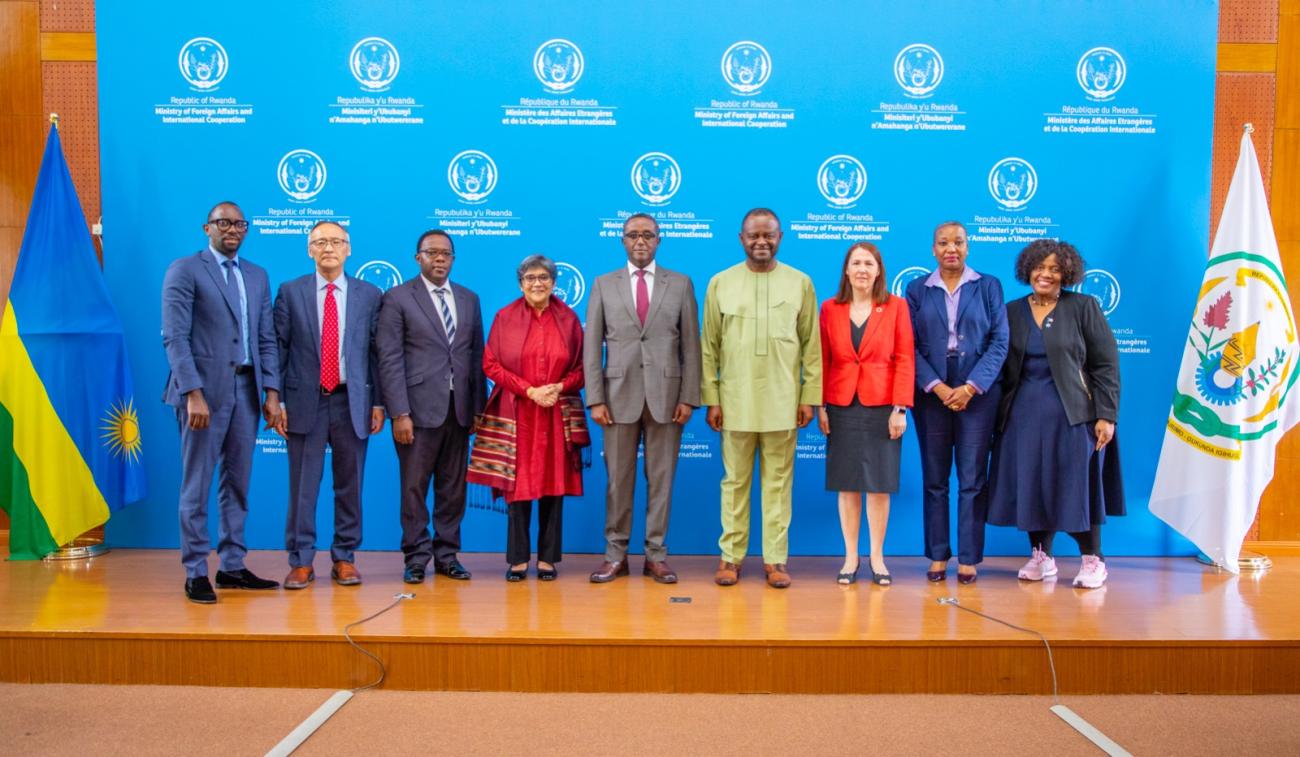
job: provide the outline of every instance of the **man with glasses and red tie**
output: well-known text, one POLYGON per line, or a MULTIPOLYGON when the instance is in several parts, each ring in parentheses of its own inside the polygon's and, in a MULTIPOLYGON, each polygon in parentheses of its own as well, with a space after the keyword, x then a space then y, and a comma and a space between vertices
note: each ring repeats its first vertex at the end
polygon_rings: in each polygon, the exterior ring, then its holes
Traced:
POLYGON ((454 579, 467 580, 472 574, 459 562, 460 529, 466 506, 466 480, 469 440, 476 415, 483 410, 486 400, 486 383, 483 370, 484 332, 478 295, 449 279, 455 256, 453 240, 445 231, 436 228, 420 235, 415 256, 421 274, 384 294, 376 337, 378 375, 383 401, 392 420, 392 432, 399 463, 401 496, 402 549, 405 563, 404 582, 421 584, 431 559, 437 572, 454 579), (429 532, 430 516, 427 500, 431 481, 434 489, 433 536, 429 532))
POLYGON ((193 603, 212 604, 218 600, 207 574, 210 543, 207 507, 216 465, 222 466, 218 486, 220 568, 215 576, 217 588, 272 589, 280 584, 258 577, 245 567, 244 527, 248 508, 248 489, 258 424, 258 404, 265 392, 262 412, 268 424, 278 423, 280 381, 268 279, 265 270, 238 255, 249 227, 240 208, 230 201, 212 207, 203 228, 209 240, 206 249, 172 262, 165 274, 162 291, 162 337, 170 371, 162 400, 176 409, 182 458, 179 509, 181 558, 186 572, 185 594, 193 603))
POLYGON ((345 274, 345 263, 350 254, 350 235, 339 223, 321 220, 308 231, 308 253, 314 262, 314 272, 283 283, 274 302, 274 322, 281 362, 284 406, 275 428, 287 441, 289 457, 289 499, 285 538, 290 570, 283 584, 286 589, 306 589, 315 578, 316 512, 327 443, 330 449, 334 497, 334 532, 330 551, 333 581, 342 586, 359 585, 362 580, 353 556, 362 538, 361 492, 369 436, 383 429, 384 415, 375 380, 374 340, 382 294, 378 287, 345 274))
POLYGON ((603 563, 590 576, 591 582, 604 583, 629 573, 628 556, 639 444, 644 444, 647 503, 643 574, 661 583, 675 583, 678 575, 667 565, 665 540, 671 505, 673 483, 683 427, 700 403, 701 360, 696 296, 690 278, 656 265, 655 258, 660 239, 656 220, 640 212, 624 222, 623 243, 627 264, 596 279, 589 300, 584 347, 585 398, 593 421, 602 427, 607 474, 605 534, 607 545, 603 563))

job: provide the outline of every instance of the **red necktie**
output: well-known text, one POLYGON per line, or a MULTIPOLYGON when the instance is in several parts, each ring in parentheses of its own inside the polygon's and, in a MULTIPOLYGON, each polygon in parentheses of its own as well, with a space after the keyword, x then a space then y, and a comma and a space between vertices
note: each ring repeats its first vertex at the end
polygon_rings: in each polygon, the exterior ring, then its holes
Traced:
POLYGON ((337 305, 334 292, 337 287, 332 283, 327 284, 323 310, 323 321, 321 331, 321 367, 320 384, 325 391, 332 392, 340 384, 339 351, 339 337, 337 305))
POLYGON ((645 269, 641 269, 635 272, 638 278, 636 289, 636 300, 635 304, 637 316, 642 326, 644 327, 649 307, 649 299, 648 286, 645 279, 646 273, 645 269))

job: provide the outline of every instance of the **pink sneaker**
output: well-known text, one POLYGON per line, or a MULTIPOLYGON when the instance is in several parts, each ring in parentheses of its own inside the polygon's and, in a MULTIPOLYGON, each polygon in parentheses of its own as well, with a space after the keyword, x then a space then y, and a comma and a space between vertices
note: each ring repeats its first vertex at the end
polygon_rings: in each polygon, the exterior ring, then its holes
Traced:
POLYGON ((1081 569, 1073 581, 1073 586, 1077 588, 1095 589, 1102 587, 1108 575, 1107 569, 1104 562, 1096 555, 1083 555, 1081 569))
POLYGON ((1054 558, 1035 547, 1032 551, 1031 559, 1018 571, 1018 579, 1032 581, 1041 581, 1049 577, 1057 575, 1058 571, 1054 558))

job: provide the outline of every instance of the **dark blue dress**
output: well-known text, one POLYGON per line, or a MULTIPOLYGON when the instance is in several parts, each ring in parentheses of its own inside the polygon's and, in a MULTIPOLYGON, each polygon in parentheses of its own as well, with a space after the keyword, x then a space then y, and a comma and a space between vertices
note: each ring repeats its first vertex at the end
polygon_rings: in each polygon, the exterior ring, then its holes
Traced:
POLYGON ((1105 523, 1106 510, 1101 475, 1106 448, 1096 453, 1093 421, 1070 425, 1050 370, 1042 330, 1035 321, 1025 299, 1011 305, 1023 308, 1029 329, 1020 382, 1007 419, 1005 430, 996 441, 991 462, 989 524, 1016 527, 1023 531, 1063 531, 1075 533, 1089 530, 1093 524, 1105 523))

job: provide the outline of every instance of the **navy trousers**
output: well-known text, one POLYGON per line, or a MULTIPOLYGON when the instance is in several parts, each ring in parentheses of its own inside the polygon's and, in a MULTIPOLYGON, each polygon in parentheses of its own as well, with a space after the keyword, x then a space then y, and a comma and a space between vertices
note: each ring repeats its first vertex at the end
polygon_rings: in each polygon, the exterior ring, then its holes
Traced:
MULTIPOLYGON (((988 508, 988 476, 990 452, 1000 397, 1000 387, 996 384, 983 394, 977 394, 961 413, 949 411, 933 393, 919 391, 913 414, 920 449, 924 487, 923 499, 925 555, 933 561, 948 561, 952 556, 950 541, 950 478, 955 458, 958 483, 958 562, 964 565, 976 565, 983 560, 984 532, 988 508)), ((965 384, 965 378, 956 375, 956 360, 949 358, 947 368, 947 385, 955 387, 965 384)))
POLYGON ((331 549, 331 560, 354 562, 354 550, 359 547, 362 535, 361 495, 368 440, 357 438, 351 418, 346 385, 330 395, 321 395, 316 412, 317 418, 311 432, 304 434, 288 433, 287 440, 289 459, 289 501, 285 540, 290 567, 312 566, 316 553, 316 514, 327 443, 330 449, 334 496, 334 533, 331 549))
MULTIPOLYGON (((220 464, 217 497, 219 516, 217 548, 221 570, 229 572, 243 569, 245 556, 244 525, 247 517, 249 481, 260 413, 254 375, 250 372, 234 376, 231 396, 221 401, 219 409, 211 410, 209 427, 195 430, 188 427, 188 415, 185 407, 177 408, 182 462, 182 478, 179 496, 179 511, 181 556, 187 579, 208 575, 207 558, 211 547, 207 508, 214 474, 220 464)), ((205 397, 211 409, 217 405, 218 397, 205 397)))

